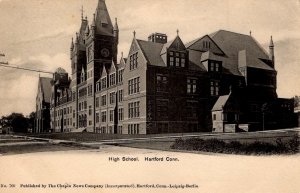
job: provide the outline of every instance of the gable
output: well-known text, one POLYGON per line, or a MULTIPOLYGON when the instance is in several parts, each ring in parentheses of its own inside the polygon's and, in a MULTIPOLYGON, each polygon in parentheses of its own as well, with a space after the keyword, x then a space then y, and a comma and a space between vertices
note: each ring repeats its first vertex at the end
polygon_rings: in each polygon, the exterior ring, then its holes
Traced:
POLYGON ((177 36, 173 41, 169 47, 169 49, 180 51, 186 50, 186 48, 179 36, 177 36))
POLYGON ((213 54, 221 55, 225 55, 225 54, 213 40, 207 35, 197 40, 194 40, 194 41, 187 44, 187 48, 193 50, 204 52, 205 52, 209 51, 215 53, 213 54))
POLYGON ((129 56, 130 55, 133 53, 137 52, 139 49, 139 45, 138 45, 136 40, 134 39, 132 42, 129 52, 129 56))

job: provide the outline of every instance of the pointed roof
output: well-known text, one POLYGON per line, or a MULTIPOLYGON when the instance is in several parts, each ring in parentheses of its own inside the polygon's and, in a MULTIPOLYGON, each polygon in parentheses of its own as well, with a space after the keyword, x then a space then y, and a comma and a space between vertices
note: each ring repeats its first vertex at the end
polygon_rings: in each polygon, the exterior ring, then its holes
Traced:
POLYGON ((212 109, 212 111, 218 111, 223 110, 223 106, 224 108, 230 96, 230 94, 226 95, 220 96, 219 97, 212 109))
POLYGON ((119 31, 118 22, 117 23, 117 18, 115 18, 115 23, 113 29, 115 31, 119 31))
POLYGON ((137 40, 137 42, 141 49, 143 53, 143 54, 148 62, 149 65, 160 66, 166 66, 166 65, 160 56, 161 51, 164 45, 164 44, 152 42, 151 41, 137 40))
POLYGON ((41 88, 41 89, 43 96, 45 102, 50 103, 51 97, 51 86, 52 88, 51 84, 52 78, 44 77, 39 77, 39 85, 41 88))
POLYGON ((271 35, 271 37, 269 47, 274 47, 274 45, 273 40, 271 35))
POLYGON ((177 35, 175 39, 166 43, 163 47, 160 54, 162 55, 163 54, 167 52, 167 48, 173 48, 177 50, 185 50, 186 48, 180 37, 177 35))
POLYGON ((106 78, 107 74, 107 71, 105 65, 104 67, 103 65, 102 70, 100 77, 103 78, 104 78, 104 75, 106 78))
POLYGON ((219 31, 209 35, 218 45, 225 53, 228 57, 224 60, 226 64, 230 67, 238 68, 238 62, 239 52, 243 50, 246 50, 247 58, 247 66, 254 68, 256 68, 268 70, 274 70, 273 68, 269 67, 267 63, 265 61, 269 60, 269 58, 268 54, 262 47, 253 37, 253 36, 241 34, 233 32, 223 30, 219 30, 219 31))
POLYGON ((113 36, 113 27, 108 11, 105 1, 106 0, 99 0, 98 3, 98 5, 96 9, 95 21, 96 33, 100 35, 106 35, 113 36))

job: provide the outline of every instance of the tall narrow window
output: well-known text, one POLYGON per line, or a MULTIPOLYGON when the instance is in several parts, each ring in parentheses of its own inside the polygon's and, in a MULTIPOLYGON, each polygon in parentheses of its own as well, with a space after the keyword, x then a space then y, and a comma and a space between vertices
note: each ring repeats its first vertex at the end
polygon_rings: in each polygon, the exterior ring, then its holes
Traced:
POLYGON ((136 69, 138 67, 138 63, 137 58, 138 60, 138 53, 135 53, 131 55, 130 58, 130 70, 136 69))
POLYGON ((219 82, 218 81, 214 81, 214 80, 210 82, 210 86, 211 96, 218 96, 219 94, 219 82))
POLYGON ((159 74, 156 77, 156 90, 159 92, 167 92, 168 90, 168 80, 167 76, 159 74))
POLYGON ((139 91, 140 93, 140 77, 138 77, 133 79, 132 79, 128 81, 128 91, 129 95, 138 93, 139 91))
POLYGON ((197 89, 197 80, 195 79, 188 78, 187 81, 187 93, 190 94, 195 94, 197 89))

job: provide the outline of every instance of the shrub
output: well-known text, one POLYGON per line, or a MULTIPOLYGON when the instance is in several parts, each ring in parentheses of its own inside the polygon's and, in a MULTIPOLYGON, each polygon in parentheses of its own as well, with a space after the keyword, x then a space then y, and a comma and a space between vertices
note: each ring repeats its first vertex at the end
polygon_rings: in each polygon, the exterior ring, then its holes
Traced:
POLYGON ((197 138, 180 139, 176 139, 174 143, 171 146, 172 149, 202 151, 208 152, 223 153, 227 153, 250 154, 280 154, 295 153, 299 152, 299 140, 298 136, 294 136, 292 139, 285 142, 284 143, 280 137, 275 140, 276 144, 269 143, 265 142, 256 141, 252 143, 247 144, 243 144, 237 141, 232 141, 226 144, 224 141, 216 139, 209 139, 205 140, 197 138))

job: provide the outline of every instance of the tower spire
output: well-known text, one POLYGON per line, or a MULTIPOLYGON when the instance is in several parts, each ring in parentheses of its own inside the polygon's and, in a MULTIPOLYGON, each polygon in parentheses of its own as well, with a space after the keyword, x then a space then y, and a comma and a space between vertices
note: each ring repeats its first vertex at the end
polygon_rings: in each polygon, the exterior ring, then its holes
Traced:
POLYGON ((83 21, 84 17, 84 15, 83 17, 84 13, 84 9, 82 4, 81 13, 81 17, 83 21))
POLYGON ((95 23, 96 29, 96 33, 100 35, 105 35, 114 36, 113 32, 114 30, 113 24, 112 24, 110 16, 106 5, 105 0, 99 0, 98 3, 98 5, 96 9, 95 23))
POLYGON ((274 46, 274 44, 272 36, 271 36, 270 40, 269 49, 269 58, 272 62, 273 68, 275 64, 274 46))

